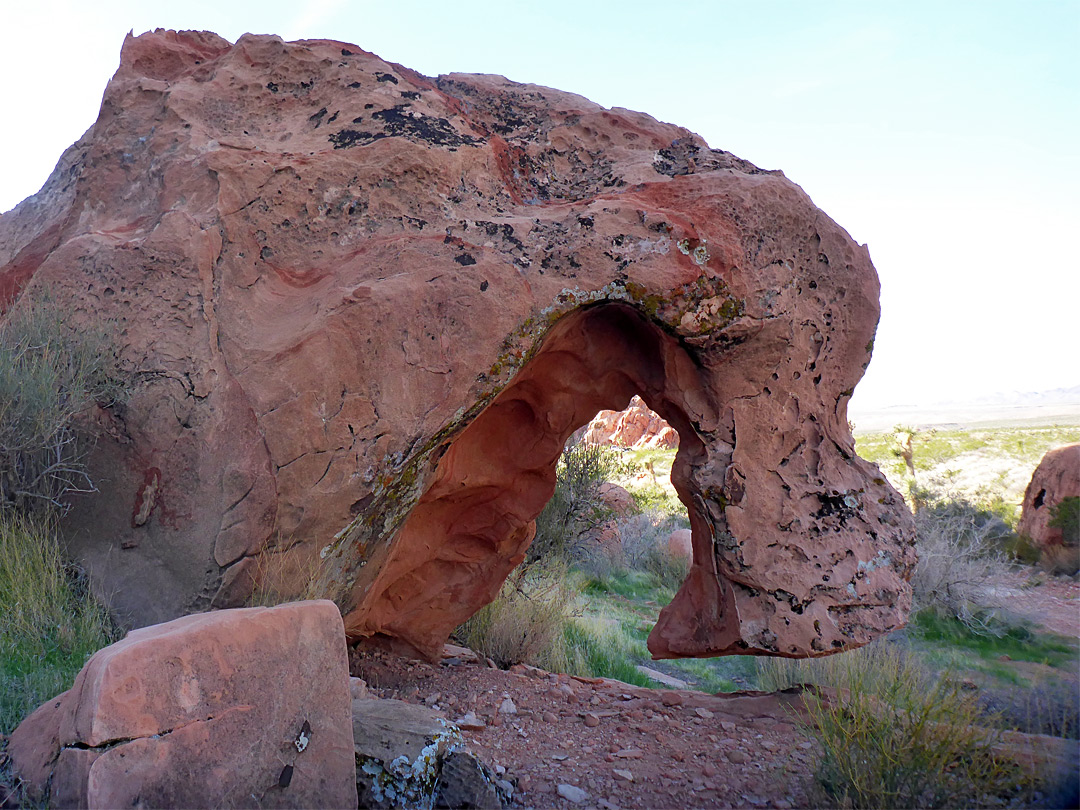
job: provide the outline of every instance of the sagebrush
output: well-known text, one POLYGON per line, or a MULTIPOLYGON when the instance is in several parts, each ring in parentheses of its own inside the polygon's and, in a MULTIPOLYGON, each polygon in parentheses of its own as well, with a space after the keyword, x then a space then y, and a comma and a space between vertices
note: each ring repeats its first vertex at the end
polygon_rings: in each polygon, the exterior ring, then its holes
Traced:
POLYGON ((104 328, 75 328, 66 324, 59 306, 44 294, 28 295, 0 324, 0 508, 39 513, 66 507, 65 495, 92 492, 95 488, 84 463, 90 434, 79 430, 78 417, 94 404, 112 406, 126 397, 129 384, 119 368, 116 350, 104 328))

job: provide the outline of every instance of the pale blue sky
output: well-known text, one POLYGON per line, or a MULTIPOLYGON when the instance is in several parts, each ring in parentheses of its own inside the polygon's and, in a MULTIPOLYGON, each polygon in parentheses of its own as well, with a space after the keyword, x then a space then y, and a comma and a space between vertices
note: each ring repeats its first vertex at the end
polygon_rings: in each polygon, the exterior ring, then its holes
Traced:
POLYGON ((243 32, 276 33, 288 39, 323 37, 347 41, 424 73, 488 72, 580 93, 603 105, 628 107, 691 128, 715 146, 784 172, 870 251, 882 280, 883 314, 873 364, 856 393, 854 409, 892 403, 927 403, 1009 390, 1041 390, 1080 384, 1080 263, 1072 244, 1080 227, 1080 0, 991 2, 767 2, 426 2, 351 0, 153 3, 42 0, 5 11, 6 46, 1 51, 0 212, 39 189, 62 151, 94 121, 103 88, 116 66, 124 33, 157 27, 210 29, 233 41, 243 32))

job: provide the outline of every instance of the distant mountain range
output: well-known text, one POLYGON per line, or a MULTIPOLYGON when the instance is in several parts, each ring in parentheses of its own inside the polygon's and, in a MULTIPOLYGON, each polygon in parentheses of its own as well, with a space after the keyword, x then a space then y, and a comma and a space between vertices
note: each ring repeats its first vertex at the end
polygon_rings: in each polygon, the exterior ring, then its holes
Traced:
POLYGON ((1016 391, 996 393, 962 401, 950 401, 934 403, 934 407, 947 407, 954 406, 961 407, 980 406, 1003 407, 1028 407, 1052 405, 1080 404, 1080 384, 1067 388, 1058 388, 1047 391, 1037 392, 1024 392, 1016 391))
POLYGON ((849 414, 860 432, 883 431, 896 424, 919 426, 952 425, 958 426, 991 423, 1045 423, 1080 424, 1080 385, 1038 392, 1001 392, 962 400, 940 401, 923 404, 901 404, 885 406, 862 406, 857 398, 852 401, 849 414))

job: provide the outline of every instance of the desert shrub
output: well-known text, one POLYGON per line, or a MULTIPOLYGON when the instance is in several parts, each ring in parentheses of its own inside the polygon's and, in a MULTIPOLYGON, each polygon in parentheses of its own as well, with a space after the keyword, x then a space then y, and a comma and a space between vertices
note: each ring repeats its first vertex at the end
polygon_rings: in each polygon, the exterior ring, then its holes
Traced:
POLYGON ((530 547, 525 561, 527 565, 543 559, 558 557, 568 560, 580 557, 590 535, 613 515, 600 496, 601 485, 619 475, 623 467, 619 451, 611 447, 588 443, 571 441, 566 447, 558 463, 556 486, 553 495, 536 520, 536 536, 530 547))
POLYGON ((916 609, 931 609, 956 617, 972 627, 984 625, 986 617, 999 606, 993 592, 992 578, 1007 569, 1007 561, 1002 551, 1004 540, 1013 536, 1007 524, 992 513, 960 500, 939 500, 926 504, 916 515, 918 562, 911 580, 916 609))
POLYGON ((825 805, 858 808, 891 808, 976 806, 993 797, 1007 797, 1018 789, 1018 769, 995 754, 997 733, 978 724, 985 719, 974 697, 952 678, 929 676, 895 645, 879 642, 861 650, 812 661, 769 660, 760 665, 761 681, 770 689, 802 682, 832 687, 831 693, 806 693, 807 717, 802 721, 805 731, 817 740, 821 756, 816 775, 825 805))
POLYGON ((615 524, 620 540, 614 547, 606 543, 590 542, 583 544, 578 566, 596 580, 604 581, 631 571, 648 573, 652 585, 673 592, 678 590, 689 571, 689 560, 670 554, 666 539, 674 529, 687 528, 688 522, 685 517, 674 516, 651 510, 617 519, 615 524))
POLYGON ((8 733, 34 708, 70 687, 76 675, 92 653, 115 640, 116 632, 107 612, 90 593, 85 575, 81 570, 64 564, 51 524, 10 512, 0 511, 0 733, 8 733))
POLYGON ((1051 508, 1051 518, 1048 525, 1061 531, 1062 542, 1040 547, 1040 563, 1051 572, 1073 575, 1080 569, 1080 497, 1068 496, 1051 508))
POLYGON ((579 594, 573 587, 567 573, 565 561, 555 559, 515 569, 503 584, 496 599, 483 607, 455 631, 454 636, 460 643, 494 660, 499 666, 507 667, 517 663, 525 663, 555 671, 566 671, 568 662, 567 627, 577 611, 576 601, 579 594))
POLYGON ((1080 545, 1080 497, 1069 495, 1051 509, 1051 518, 1048 525, 1053 528, 1061 529, 1063 542, 1068 545, 1080 545))
POLYGON ((118 369, 116 353, 104 329, 76 329, 65 324, 59 309, 46 295, 24 300, 0 325, 0 509, 14 508, 26 512, 63 507, 66 494, 95 491, 85 465, 87 438, 76 426, 78 416, 94 403, 110 405, 126 397, 126 381, 118 369))

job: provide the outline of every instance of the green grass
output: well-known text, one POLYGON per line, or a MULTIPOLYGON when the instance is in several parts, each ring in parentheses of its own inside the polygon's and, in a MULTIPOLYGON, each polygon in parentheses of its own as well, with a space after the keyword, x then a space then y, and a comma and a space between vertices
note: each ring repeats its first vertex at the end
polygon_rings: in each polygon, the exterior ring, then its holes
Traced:
POLYGON ((954 617, 945 616, 930 610, 922 610, 913 617, 909 632, 915 639, 934 646, 962 651, 984 662, 998 663, 1003 655, 1013 660, 1036 663, 1060 669, 1075 665, 1078 652, 1077 642, 1063 637, 1037 632, 1026 625, 1009 623, 999 620, 989 620, 988 632, 977 632, 954 617))
POLYGON ((62 560, 54 533, 51 529, 8 514, 0 513, 0 733, 9 733, 36 707, 69 688, 90 655, 113 641, 116 635, 107 613, 88 592, 86 586, 62 560))

